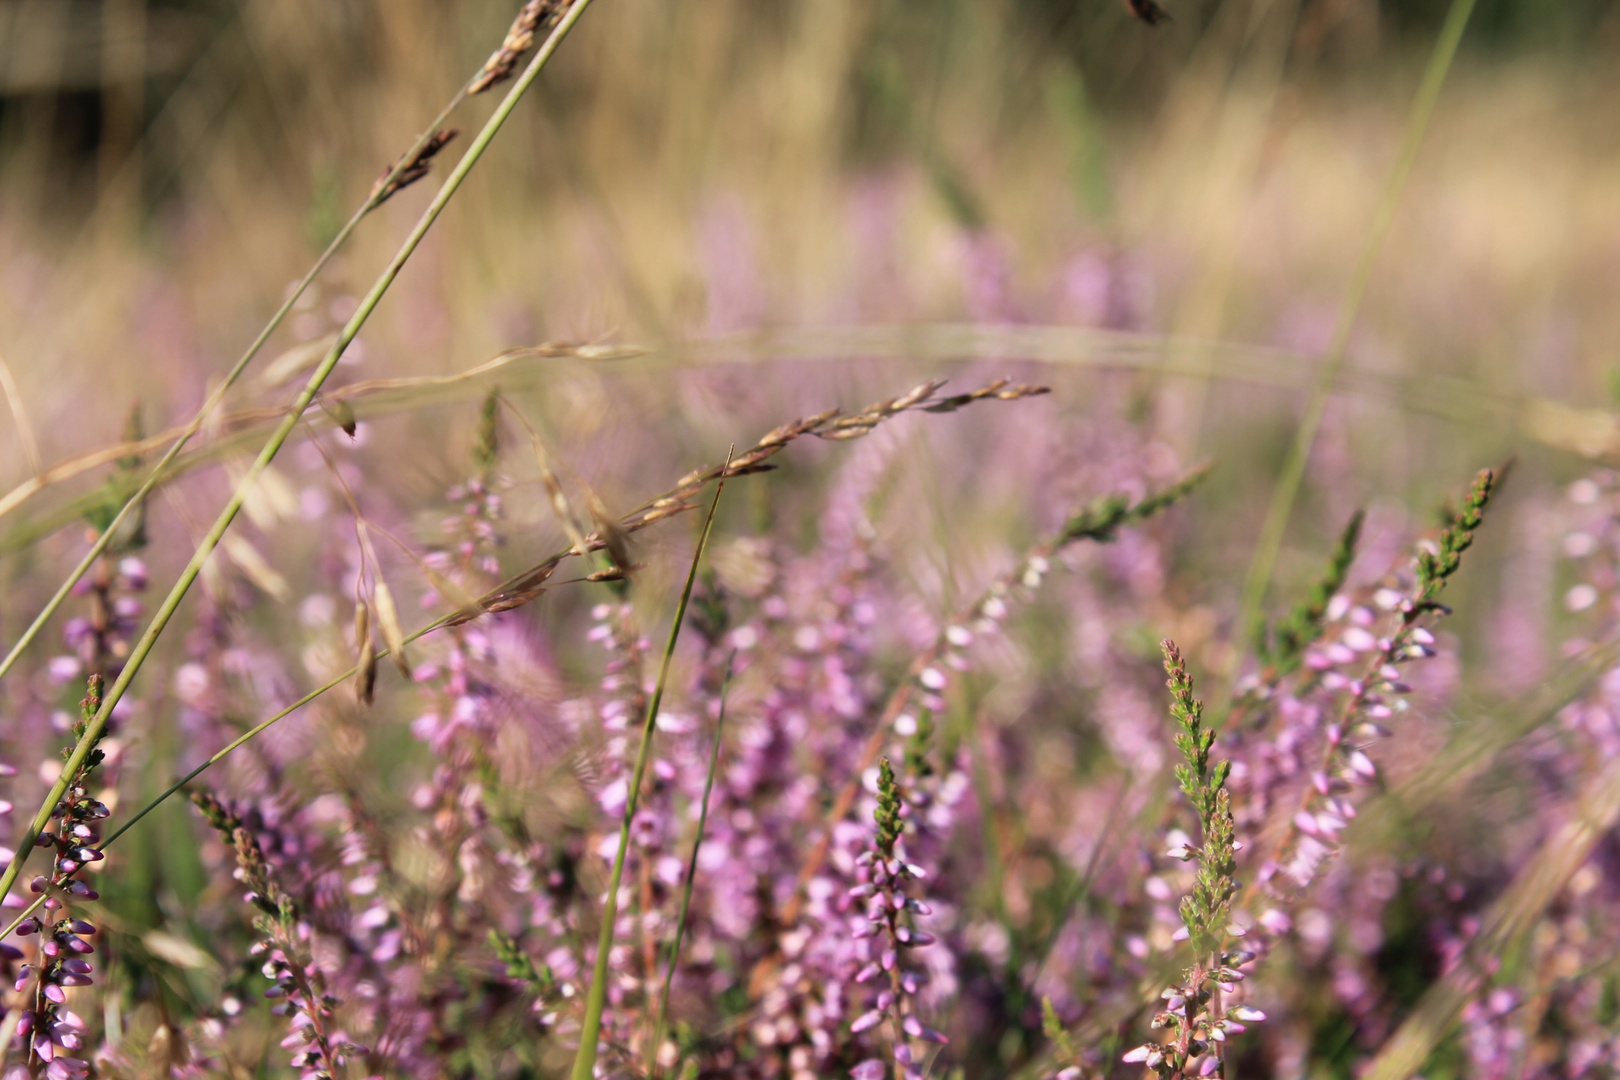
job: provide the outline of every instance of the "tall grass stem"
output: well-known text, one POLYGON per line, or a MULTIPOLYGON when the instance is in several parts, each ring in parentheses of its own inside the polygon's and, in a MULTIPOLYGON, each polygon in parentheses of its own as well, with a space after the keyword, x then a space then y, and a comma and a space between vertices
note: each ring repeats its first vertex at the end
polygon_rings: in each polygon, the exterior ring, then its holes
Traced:
POLYGON ((658 677, 646 711, 606 893, 592 978, 587 992, 579 1045, 571 1074, 573 1080, 593 1080, 602 1016, 605 1006, 609 959, 614 937, 618 894, 630 841, 630 832, 649 760, 656 722, 668 679, 673 655, 701 561, 712 527, 731 461, 729 453, 696 546, 662 656, 658 677))

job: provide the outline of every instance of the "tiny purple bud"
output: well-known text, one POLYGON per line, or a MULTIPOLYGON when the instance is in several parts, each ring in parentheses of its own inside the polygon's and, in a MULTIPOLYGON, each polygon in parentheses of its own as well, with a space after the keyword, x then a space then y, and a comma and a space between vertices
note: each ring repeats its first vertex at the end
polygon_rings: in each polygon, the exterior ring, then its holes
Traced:
POLYGON ((883 1012, 878 1009, 874 1009, 857 1018, 851 1025, 851 1032, 857 1034, 877 1026, 884 1018, 883 1012))

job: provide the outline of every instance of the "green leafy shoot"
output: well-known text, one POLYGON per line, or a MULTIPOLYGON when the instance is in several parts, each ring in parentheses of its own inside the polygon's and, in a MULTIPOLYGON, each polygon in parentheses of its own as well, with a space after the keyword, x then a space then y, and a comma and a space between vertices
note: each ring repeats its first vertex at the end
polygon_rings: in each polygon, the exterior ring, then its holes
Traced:
POLYGON ((1274 680, 1298 670, 1307 647, 1321 637, 1326 609, 1333 596, 1342 588, 1356 554, 1365 513, 1358 509, 1348 521, 1331 556, 1326 573, 1311 587, 1308 596, 1279 621, 1274 631, 1270 631, 1262 619, 1257 625, 1255 647, 1262 665, 1270 669, 1274 680))
POLYGON ((1168 486, 1135 500, 1124 494, 1113 494, 1099 498, 1076 511, 1066 522, 1057 539, 1057 547, 1085 538, 1099 543, 1112 541, 1121 527, 1146 520, 1184 498, 1197 488, 1208 477, 1211 467, 1207 465, 1192 471, 1168 486))
POLYGON ((1174 771, 1179 785, 1198 815, 1202 847, 1172 854, 1197 859, 1199 867, 1192 892, 1181 901, 1180 910, 1195 953, 1201 960, 1220 950, 1225 941, 1232 897, 1238 889, 1233 877, 1236 849, 1230 796, 1225 786, 1230 770, 1230 761, 1210 762, 1210 751, 1216 735, 1202 723, 1203 704, 1193 696, 1193 682, 1176 644, 1167 638, 1161 643, 1172 701, 1171 712, 1180 729, 1174 741, 1184 760, 1174 771))
POLYGON ((1461 509, 1457 512, 1449 526, 1443 530, 1435 551, 1422 551, 1418 559, 1418 590, 1417 613, 1441 608, 1435 599, 1459 567, 1462 553, 1472 545, 1475 531, 1483 521, 1485 511, 1500 483, 1498 474, 1486 468, 1478 473, 1461 509))
POLYGON ((1065 1061, 1074 1061, 1078 1056, 1078 1052, 1069 1033, 1065 1030, 1050 997, 1043 997, 1041 1001, 1042 1009, 1042 1030, 1058 1060, 1065 1061))
POLYGON ((519 942, 495 929, 491 929, 488 936, 508 978, 525 985, 539 998, 546 999, 554 992, 556 986, 554 974, 547 965, 536 965, 531 957, 523 950, 519 942))

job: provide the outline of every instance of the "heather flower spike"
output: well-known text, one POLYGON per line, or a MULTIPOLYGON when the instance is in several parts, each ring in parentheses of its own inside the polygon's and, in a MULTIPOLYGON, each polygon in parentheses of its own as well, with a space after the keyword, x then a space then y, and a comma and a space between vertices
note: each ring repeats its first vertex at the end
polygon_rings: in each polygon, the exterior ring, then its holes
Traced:
MULTIPOLYGON (((1180 911, 1195 958, 1180 982, 1163 991, 1164 1009, 1153 1018, 1153 1027, 1169 1029, 1170 1042, 1144 1044, 1123 1055, 1123 1062, 1144 1064, 1160 1077, 1223 1076, 1222 1049, 1229 1031, 1242 1031, 1242 1025, 1228 1018, 1233 986, 1245 977, 1240 967, 1254 958, 1249 953, 1226 951, 1231 932, 1231 901, 1238 888, 1233 876, 1237 846, 1229 792, 1225 789, 1231 766, 1228 761, 1210 762, 1214 733, 1202 723, 1203 704, 1193 696, 1193 683, 1176 644, 1168 639, 1162 642, 1173 716, 1179 728, 1174 741, 1184 761, 1175 768, 1178 783, 1198 814, 1201 842, 1188 852, 1198 865, 1193 890, 1181 900, 1180 911)), ((1263 1013, 1245 1009, 1244 1016, 1263 1019, 1263 1013)))
POLYGON ((1184 498, 1204 482, 1213 466, 1205 465, 1189 472, 1173 483, 1133 500, 1124 494, 1113 494, 1096 499, 1071 515, 1060 532, 1056 546, 1062 546, 1081 539, 1086 539, 1101 543, 1112 541, 1121 527, 1145 521, 1184 498))
POLYGON ((1497 475, 1487 468, 1478 474, 1462 506, 1451 523, 1442 533, 1435 552, 1423 551, 1418 556, 1418 609, 1430 610, 1438 606, 1434 600, 1460 565, 1461 554, 1471 546, 1474 532, 1483 521, 1485 511, 1499 482, 1497 475))
POLYGON ((281 1044, 292 1052, 291 1065, 313 1080, 333 1080, 346 1057, 344 1040, 336 1037, 329 1022, 339 1001, 327 992, 324 975, 306 950, 310 930, 301 918, 297 903, 284 891, 258 840, 235 811, 206 791, 193 792, 192 800, 207 821, 234 852, 240 881, 248 888, 247 900, 261 913, 254 923, 261 936, 251 954, 263 960, 262 973, 275 984, 266 994, 279 1002, 274 1010, 288 1017, 289 1036, 281 1044))
POLYGON ((690 858, 686 867, 682 894, 666 965, 666 972, 648 1051, 651 1061, 647 1074, 655 1080, 660 1074, 659 1056, 663 1048, 667 1015, 673 983, 685 934, 708 816, 711 796, 720 759, 726 704, 737 658, 733 652, 728 658, 719 693, 719 704, 707 773, 699 803, 699 815, 690 858))
POLYGON ((878 961, 869 963, 854 976, 856 984, 876 980, 887 985, 875 995, 870 1008, 851 1024, 854 1034, 875 1027, 886 1018, 890 1023, 896 1074, 904 1080, 923 1080, 911 1040, 943 1046, 946 1035, 922 1024, 917 1014, 916 983, 902 960, 908 951, 933 944, 933 936, 910 926, 910 915, 931 910, 913 883, 924 878, 924 870, 907 859, 901 837, 906 828, 907 800, 889 759, 879 761, 873 847, 857 861, 858 883, 850 897, 865 902, 867 923, 882 940, 878 961))
MULTIPOLYGON (((1326 694, 1335 712, 1310 779, 1271 859, 1261 866, 1261 881, 1277 900, 1314 882, 1326 860, 1338 850, 1338 835, 1356 814, 1348 792, 1376 781, 1380 769, 1367 752, 1373 740, 1389 734, 1384 724, 1406 705, 1402 697, 1412 689, 1401 677, 1400 665, 1434 656, 1435 636, 1422 622, 1425 615, 1443 616, 1448 610, 1435 598, 1456 572, 1498 484, 1497 475, 1485 469, 1478 474, 1462 506, 1433 547, 1420 547, 1415 562, 1415 575, 1399 588, 1382 588, 1374 595, 1374 607, 1355 605, 1342 597, 1337 604, 1344 621, 1331 641, 1316 640, 1306 646, 1300 664, 1307 677, 1307 691, 1326 694), (1380 618, 1394 625, 1376 634, 1380 618)), ((1277 739, 1294 739, 1299 732, 1284 730, 1277 739)), ((1293 714, 1312 716, 1295 701, 1293 714)))
POLYGON ((1181 911, 1196 956, 1214 954, 1226 938, 1231 899, 1237 888, 1232 876, 1235 867, 1234 828, 1227 782, 1231 767, 1229 761, 1209 762, 1215 735, 1202 723, 1203 704, 1193 696, 1193 684, 1175 642, 1166 639, 1161 643, 1172 701, 1171 712, 1180 729, 1174 741, 1184 760, 1174 769, 1180 787, 1198 814, 1202 844, 1192 852, 1199 864, 1194 892, 1182 900, 1181 911))
MULTIPOLYGON (((110 814, 107 807, 87 793, 91 775, 106 760, 97 737, 92 737, 89 751, 71 776, 63 797, 51 813, 57 829, 40 833, 35 846, 54 849, 50 873, 33 879, 33 891, 44 894, 41 905, 49 916, 30 916, 17 924, 19 934, 41 936, 38 961, 23 968, 15 990, 24 992, 32 982, 30 1004, 20 1014, 16 1030, 25 1036, 29 1064, 57 1080, 75 1080, 88 1074, 88 1063, 63 1052, 81 1050, 85 1044, 84 1022, 66 1007, 66 988, 91 985, 93 966, 81 958, 94 954, 95 948, 85 939, 97 932, 97 926, 71 913, 73 903, 99 898, 96 892, 76 876, 87 863, 101 861, 99 822, 110 814)), ((80 704, 80 719, 73 727, 74 738, 82 740, 101 703, 102 676, 94 674, 88 677, 86 694, 80 704)))

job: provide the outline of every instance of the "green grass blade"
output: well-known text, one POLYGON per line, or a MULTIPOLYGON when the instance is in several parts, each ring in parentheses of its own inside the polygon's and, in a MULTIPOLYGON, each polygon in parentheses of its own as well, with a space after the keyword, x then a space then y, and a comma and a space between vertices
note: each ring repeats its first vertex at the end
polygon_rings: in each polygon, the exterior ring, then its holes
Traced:
POLYGON ((605 1001, 609 954, 612 947, 617 911, 617 896, 630 843, 630 832, 651 751, 652 738, 662 698, 666 688, 673 654, 691 595, 700 561, 708 540, 724 485, 723 472, 701 532, 664 649, 654 690, 648 704, 620 830, 619 839, 606 892, 593 974, 587 993, 579 1046, 571 1074, 573 1080, 592 1080, 605 1001))

